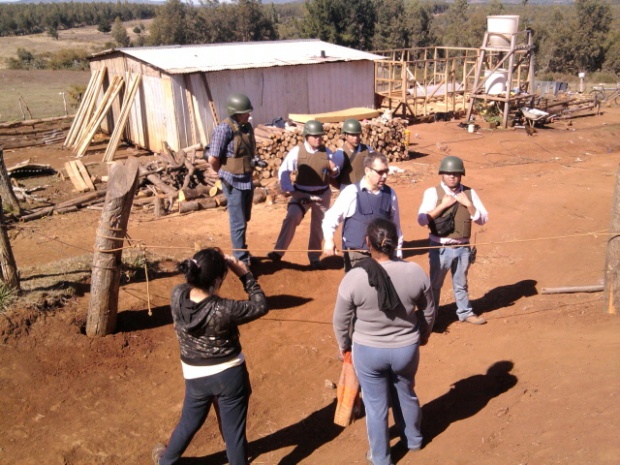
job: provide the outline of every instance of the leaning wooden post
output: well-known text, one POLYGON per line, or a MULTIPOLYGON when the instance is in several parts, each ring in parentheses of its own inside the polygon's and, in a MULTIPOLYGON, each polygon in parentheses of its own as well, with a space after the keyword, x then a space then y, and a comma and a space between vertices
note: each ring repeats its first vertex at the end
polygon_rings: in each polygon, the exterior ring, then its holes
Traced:
POLYGON ((110 168, 107 192, 105 202, 97 232, 93 262, 91 284, 91 295, 86 326, 86 335, 91 336, 102 336, 113 333, 116 327, 120 281, 122 250, 129 217, 138 181, 139 161, 134 157, 129 157, 124 165, 119 162, 113 164, 110 168))
POLYGON ((3 149, 4 148, 0 147, 0 195, 11 211, 18 216, 22 214, 22 210, 20 205, 14 193, 4 161, 3 153, 3 149))
POLYGON ((18 291, 20 290, 20 286, 19 275, 8 235, 4 218, 3 205, 3 200, 0 196, 0 278, 10 287, 18 291))
POLYGON ((616 181, 612 203, 612 207, 610 227, 610 236, 607 244, 606 255, 604 291, 605 295, 605 308, 607 313, 617 315, 620 308, 620 271, 618 267, 620 263, 620 166, 615 177, 616 181))

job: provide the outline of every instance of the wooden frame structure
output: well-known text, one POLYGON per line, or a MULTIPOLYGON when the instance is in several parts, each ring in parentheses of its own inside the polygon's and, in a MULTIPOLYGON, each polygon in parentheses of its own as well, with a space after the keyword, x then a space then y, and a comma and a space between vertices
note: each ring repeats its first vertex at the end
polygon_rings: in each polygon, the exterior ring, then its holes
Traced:
POLYGON ((504 48, 492 47, 489 43, 494 33, 485 33, 482 48, 436 47, 386 50, 373 52, 387 58, 375 61, 375 94, 377 98, 376 107, 392 110, 396 115, 406 118, 424 117, 440 112, 466 111, 469 120, 478 99, 503 105, 502 124, 506 127, 511 106, 521 105, 532 98, 534 74, 533 45, 531 30, 511 34, 510 46, 504 48), (486 94, 485 85, 489 77, 504 65, 507 69, 506 89, 518 89, 518 93, 504 92, 496 95, 486 94))
POLYGON ((375 93, 378 99, 377 106, 389 109, 399 116, 410 117, 428 116, 439 111, 450 111, 465 110, 466 99, 472 87, 479 48, 439 47, 424 47, 420 48, 385 50, 372 52, 386 57, 385 59, 375 61, 375 93))

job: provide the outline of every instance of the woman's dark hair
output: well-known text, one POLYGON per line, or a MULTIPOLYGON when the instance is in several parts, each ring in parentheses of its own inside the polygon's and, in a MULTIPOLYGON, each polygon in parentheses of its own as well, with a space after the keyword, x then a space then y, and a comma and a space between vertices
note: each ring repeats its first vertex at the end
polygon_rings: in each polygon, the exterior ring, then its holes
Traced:
POLYGON ((397 230, 395 224, 391 221, 381 218, 376 218, 367 226, 367 234, 371 247, 377 251, 390 257, 394 257, 393 256, 398 244, 397 230))
POLYGON ((178 269, 183 273, 188 284, 192 286, 203 290, 209 292, 213 290, 217 280, 223 281, 228 271, 226 259, 219 248, 206 248, 196 253, 192 259, 186 259, 178 265, 178 269))

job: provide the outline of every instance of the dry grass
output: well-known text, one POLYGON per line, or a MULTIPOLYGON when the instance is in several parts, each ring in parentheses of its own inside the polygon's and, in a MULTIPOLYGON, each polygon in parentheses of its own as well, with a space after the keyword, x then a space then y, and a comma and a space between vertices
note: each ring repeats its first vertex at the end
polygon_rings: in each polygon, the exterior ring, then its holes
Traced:
MULTIPOLYGON (((63 71, 41 70, 34 71, 16 70, 0 70, 0 114, 0 121, 12 121, 32 118, 35 119, 65 115, 63 99, 61 92, 65 92, 68 104, 69 105, 68 91, 72 85, 79 85, 86 86, 90 78, 90 71, 63 71), (23 105, 20 111, 19 99, 20 95, 30 111, 30 116, 23 105)), ((68 114, 74 114, 77 110, 68 106, 68 114)))
MULTIPOLYGON (((62 307, 67 300, 77 295, 82 295, 90 290, 90 280, 93 258, 92 253, 29 268, 20 269, 22 293, 9 305, 13 309, 26 309, 40 311, 62 307)), ((144 267, 146 263, 150 279, 175 272, 176 260, 135 249, 129 249, 123 252, 121 275, 121 284, 144 281, 146 277, 144 267)))
MULTIPOLYGON (((36 55, 53 52, 63 49, 81 49, 93 53, 104 49, 106 44, 113 41, 111 35, 98 32, 96 26, 59 31, 60 40, 55 40, 45 34, 5 37, 0 37, 0 102, 0 122, 31 119, 25 108, 20 109, 19 96, 21 95, 34 119, 65 115, 65 110, 61 92, 67 93, 72 85, 86 86, 90 77, 90 71, 53 71, 49 70, 31 71, 7 70, 5 62, 6 58, 16 58, 18 48, 23 48, 36 55)), ((136 35, 133 31, 134 27, 142 22, 148 29, 151 20, 125 22, 130 39, 135 40, 136 35)), ((76 109, 68 107, 68 114, 75 113, 76 109)))

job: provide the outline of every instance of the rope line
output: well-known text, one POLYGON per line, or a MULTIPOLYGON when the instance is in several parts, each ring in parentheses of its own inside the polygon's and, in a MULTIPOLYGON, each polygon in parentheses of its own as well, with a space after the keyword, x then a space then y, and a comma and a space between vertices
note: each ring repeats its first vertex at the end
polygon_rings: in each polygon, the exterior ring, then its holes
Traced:
MULTIPOLYGON (((466 245, 477 246, 496 245, 540 241, 546 241, 570 238, 585 237, 589 237, 597 238, 600 236, 609 236, 608 242, 620 236, 619 232, 597 231, 590 232, 533 238, 496 241, 478 242, 475 244, 448 244, 432 246, 403 247, 396 250, 407 251, 425 250, 443 248, 452 248, 466 245)), ((128 249, 138 248, 145 253, 146 249, 189 250, 196 250, 196 247, 184 246, 175 246, 147 245, 138 240, 134 240, 127 236, 125 238, 105 236, 97 233, 96 236, 107 239, 118 240, 127 240, 131 245, 109 249, 94 249, 95 252, 104 253, 112 253, 128 249), (130 243, 135 241, 135 245, 130 243)), ((253 251, 266 252, 274 251, 278 252, 297 253, 322 252, 322 249, 294 249, 252 248, 253 251)), ((90 253, 91 251, 50 236, 31 230, 30 232, 41 236, 51 241, 55 241, 59 243, 85 251, 90 253)), ((239 249, 222 247, 223 250, 238 251, 248 251, 251 249, 239 249)), ((351 252, 366 251, 361 249, 348 249, 347 251, 351 252)))

